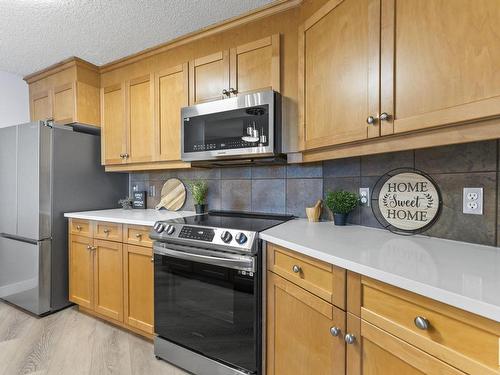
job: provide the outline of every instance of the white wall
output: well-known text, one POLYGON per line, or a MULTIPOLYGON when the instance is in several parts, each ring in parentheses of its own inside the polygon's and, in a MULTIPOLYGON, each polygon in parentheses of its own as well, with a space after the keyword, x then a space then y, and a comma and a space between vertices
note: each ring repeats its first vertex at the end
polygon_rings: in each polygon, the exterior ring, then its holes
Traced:
POLYGON ((29 95, 28 86, 22 77, 9 73, 0 71, 0 127, 28 122, 30 120, 29 111, 29 95))

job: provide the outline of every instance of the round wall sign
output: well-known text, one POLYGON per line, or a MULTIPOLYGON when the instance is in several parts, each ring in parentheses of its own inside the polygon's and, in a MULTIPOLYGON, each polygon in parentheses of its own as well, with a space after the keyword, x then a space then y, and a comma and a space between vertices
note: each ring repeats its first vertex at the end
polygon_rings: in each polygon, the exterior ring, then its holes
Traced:
POLYGON ((420 232, 432 225, 437 218, 440 211, 441 201, 439 190, 431 178, 417 171, 406 171, 394 174, 389 173, 378 182, 378 196, 377 200, 378 206, 378 212, 377 219, 388 229, 395 231, 412 232, 410 233, 420 232))

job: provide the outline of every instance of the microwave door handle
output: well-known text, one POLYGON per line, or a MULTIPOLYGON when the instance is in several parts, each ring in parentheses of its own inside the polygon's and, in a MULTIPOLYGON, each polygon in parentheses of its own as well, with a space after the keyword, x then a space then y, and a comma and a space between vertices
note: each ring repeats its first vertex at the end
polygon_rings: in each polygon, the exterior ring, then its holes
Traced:
POLYGON ((255 272, 254 266, 254 262, 253 258, 243 259, 245 258, 227 258, 217 257, 202 255, 169 249, 164 247, 154 247, 154 253, 160 255, 164 255, 179 259, 197 262, 207 264, 228 268, 242 270, 251 272, 255 272))

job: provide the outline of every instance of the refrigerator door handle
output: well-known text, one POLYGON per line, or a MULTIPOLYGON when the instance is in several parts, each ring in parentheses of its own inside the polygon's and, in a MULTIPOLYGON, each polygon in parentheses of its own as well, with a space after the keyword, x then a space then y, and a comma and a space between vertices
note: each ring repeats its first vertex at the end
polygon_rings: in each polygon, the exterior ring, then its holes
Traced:
POLYGON ((31 239, 15 235, 13 235, 5 233, 0 233, 0 237, 26 243, 36 245, 40 242, 37 240, 31 239))

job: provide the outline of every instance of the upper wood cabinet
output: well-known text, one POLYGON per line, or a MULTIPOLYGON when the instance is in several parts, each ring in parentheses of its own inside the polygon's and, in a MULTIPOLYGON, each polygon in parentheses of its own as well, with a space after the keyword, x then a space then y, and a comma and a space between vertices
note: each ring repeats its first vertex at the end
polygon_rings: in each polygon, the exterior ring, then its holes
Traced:
POLYGON ((155 110, 155 119, 156 123, 155 132, 155 143, 156 149, 155 156, 155 160, 162 161, 173 161, 180 160, 181 144, 181 117, 180 112, 182 107, 188 106, 189 101, 188 92, 188 64, 186 63, 181 65, 155 73, 155 103, 157 107, 155 110))
POLYGON ((101 143, 102 164, 109 165, 127 163, 124 157, 127 148, 125 118, 125 91, 124 84, 117 84, 112 86, 101 88, 101 120, 102 124, 101 143))
POLYGON ((243 93, 260 90, 269 89, 280 91, 280 38, 278 34, 226 50, 222 51, 200 58, 192 60, 189 65, 190 73, 189 79, 190 85, 190 105, 194 104, 223 99, 243 93))
POLYGON ((302 149, 311 149, 354 141, 363 140, 372 135, 367 128, 367 116, 377 116, 378 108, 378 88, 379 44, 378 37, 380 0, 331 0, 306 21, 299 31, 299 82, 300 122, 302 126, 302 149))
POLYGON ((436 0, 382 0, 382 26, 381 49, 382 53, 381 88, 381 111, 391 115, 390 120, 381 125, 382 134, 398 133, 457 123, 466 122, 500 115, 500 34, 495 31, 500 23, 500 7, 498 1, 486 0, 469 1, 465 0, 444 1, 436 0))
POLYGON ((30 97, 30 113, 31 120, 41 120, 52 119, 59 124, 80 123, 95 126, 100 126, 100 116, 99 95, 100 77, 97 67, 75 57, 24 78, 29 85, 30 97))
POLYGON ((294 284, 271 272, 267 272, 267 293, 268 309, 267 374, 272 375, 290 374, 301 375, 330 375, 345 374, 345 344, 341 332, 345 332, 345 312, 294 284), (336 329, 337 334, 332 333, 336 329))

